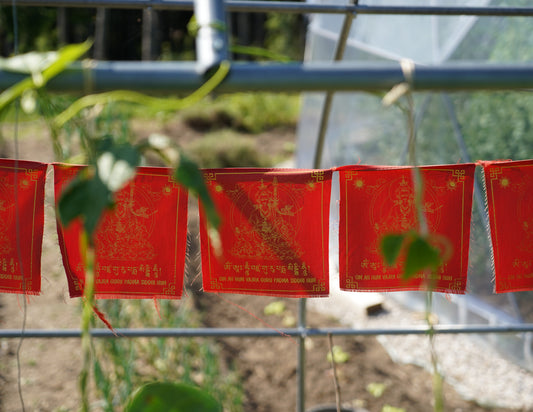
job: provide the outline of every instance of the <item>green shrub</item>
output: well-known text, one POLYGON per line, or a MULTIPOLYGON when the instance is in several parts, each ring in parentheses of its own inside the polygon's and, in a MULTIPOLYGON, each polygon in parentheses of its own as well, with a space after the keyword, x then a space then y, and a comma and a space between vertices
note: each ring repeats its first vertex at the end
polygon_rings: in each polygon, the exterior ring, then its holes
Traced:
POLYGON ((268 165, 268 158, 264 155, 258 152, 253 138, 236 134, 232 131, 227 129, 217 132, 209 133, 202 138, 194 141, 187 146, 186 150, 188 154, 200 167, 207 168, 248 167, 263 167, 268 165))
POLYGON ((205 131, 223 128, 230 128, 249 133, 258 133, 278 127, 294 127, 298 120, 300 103, 298 95, 266 93, 235 93, 237 94, 219 96, 213 99, 206 99, 200 103, 181 112, 185 122, 197 129, 205 131))

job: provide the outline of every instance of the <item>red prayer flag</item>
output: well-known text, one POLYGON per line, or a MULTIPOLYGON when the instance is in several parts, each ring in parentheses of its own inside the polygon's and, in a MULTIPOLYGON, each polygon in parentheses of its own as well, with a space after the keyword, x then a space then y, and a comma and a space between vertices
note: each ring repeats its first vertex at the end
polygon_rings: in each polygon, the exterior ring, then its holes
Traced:
MULTIPOLYGON (((340 192, 339 257, 340 286, 342 290, 357 291, 379 291, 424 290, 429 284, 427 274, 418 274, 408 280, 403 279, 403 258, 391 267, 385 263, 380 250, 380 242, 385 235, 405 233, 418 227, 414 200, 413 167, 348 166, 339 168, 340 192)), ((422 206, 430 234, 440 240, 435 246, 445 250, 451 249, 451 257, 441 267, 435 279, 431 280, 431 290, 448 293, 464 293, 466 289, 471 211, 475 165, 471 164, 428 166, 419 168, 423 183, 422 206)))
POLYGON ((41 287, 40 273, 41 269, 41 258, 44 217, 44 192, 47 164, 37 162, 8 159, 0 159, 0 292, 7 293, 16 293, 39 294, 41 287))
POLYGON ((533 159, 524 161, 504 161, 482 162, 486 190, 495 277, 495 293, 533 290, 533 159))
MULTIPOLYGON (((154 167, 139 167, 133 180, 115 194, 115 208, 105 212, 94 234, 95 254, 95 297, 100 298, 180 298, 182 294, 185 259, 187 220, 187 192, 173 181, 171 169, 154 167)), ((57 222, 59 241, 71 297, 82 297, 85 272, 79 244, 82 227, 80 219, 76 219, 66 228, 57 222)), ((58 202, 61 192, 82 167, 62 164, 54 164, 56 204, 58 202)))
POLYGON ((217 251, 208 235, 205 215, 201 212, 201 241, 203 285, 205 291, 292 297, 312 297, 327 296, 329 292, 329 265, 328 261, 329 223, 329 210, 331 183, 331 170, 318 170, 234 168, 204 170, 204 178, 222 221, 219 229, 221 248, 217 251))

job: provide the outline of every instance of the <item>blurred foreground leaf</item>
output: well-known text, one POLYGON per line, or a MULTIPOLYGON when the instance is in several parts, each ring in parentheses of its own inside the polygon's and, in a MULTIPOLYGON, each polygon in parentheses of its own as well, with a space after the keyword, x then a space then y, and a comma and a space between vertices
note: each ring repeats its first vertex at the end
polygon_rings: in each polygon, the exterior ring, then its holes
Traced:
POLYGON ((214 398, 206 392, 196 387, 178 383, 164 382, 155 382, 144 385, 135 392, 125 408, 125 412, 208 412, 221 412, 222 408, 214 398))
POLYGON ((208 79, 196 90, 191 94, 183 99, 175 98, 160 98, 129 90, 116 90, 95 94, 86 95, 77 100, 55 118, 54 122, 57 127, 62 127, 75 116, 84 109, 98 105, 105 105, 114 102, 128 102, 163 112, 174 112, 190 106, 196 103, 212 92, 223 81, 230 71, 230 63, 226 61, 222 61, 213 75, 208 79))
POLYGON ((427 270, 436 271, 441 264, 440 251, 434 247, 424 238, 418 235, 408 246, 404 271, 403 275, 404 279, 409 279, 421 271, 427 270))
POLYGON ((383 256, 387 265, 392 266, 396 263, 406 236, 406 234, 389 234, 384 236, 382 240, 380 245, 383 256))
POLYGON ((97 225, 104 210, 112 206, 112 194, 107 187, 96 174, 93 167, 82 170, 71 182, 63 192, 58 204, 58 210, 60 219, 63 225, 67 226, 75 219, 79 217, 82 219, 84 227, 90 237, 91 237, 97 225))
POLYGON ((81 170, 62 193, 58 206, 59 216, 63 225, 68 226, 73 219, 80 218, 90 239, 104 211, 113 206, 113 194, 124 186, 130 180, 134 177, 136 168, 140 161, 140 155, 137 149, 128 143, 117 144, 110 138, 104 138, 96 143, 96 158, 94 163, 81 170))
POLYGON ((97 174, 102 181, 110 191, 114 193, 124 186, 127 182, 133 178, 135 174, 136 168, 140 163, 141 157, 137 148, 129 143, 122 143, 118 144, 114 142, 112 138, 108 137, 100 141, 97 147, 97 158, 96 160, 97 174))
POLYGON ((0 67, 1 69, 31 74, 30 76, 3 91, 0 95, 0 111, 16 99, 29 90, 41 88, 51 79, 63 71, 73 62, 77 60, 82 56, 90 49, 92 42, 88 41, 79 44, 67 45, 56 52, 38 53, 33 52, 26 55, 22 55, 7 59, 0 59, 0 67))
POLYGON ((443 261, 443 257, 441 255, 441 251, 430 243, 427 238, 415 232, 412 231, 401 234, 389 234, 384 236, 381 241, 380 246, 381 252, 387 265, 392 266, 396 263, 403 249, 405 252, 405 259, 402 276, 404 280, 408 280, 420 272, 427 270, 434 272, 439 268, 443 261))
POLYGON ((175 180, 189 190, 200 199, 206 215, 210 224, 217 229, 220 223, 220 219, 212 199, 209 194, 202 175, 196 164, 185 155, 181 154, 179 163, 175 170, 174 175, 175 180))

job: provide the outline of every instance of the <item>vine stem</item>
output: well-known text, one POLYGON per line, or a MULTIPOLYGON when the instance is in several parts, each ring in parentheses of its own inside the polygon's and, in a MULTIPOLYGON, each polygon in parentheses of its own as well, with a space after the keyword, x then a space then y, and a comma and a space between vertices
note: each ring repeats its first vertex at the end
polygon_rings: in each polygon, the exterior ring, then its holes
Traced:
POLYGON ((332 368, 333 372, 333 376, 335 388, 336 402, 336 406, 337 412, 341 412, 341 391, 339 382, 336 369, 336 365, 334 357, 333 344, 333 338, 331 333, 328 333, 329 350, 330 350, 332 368))
POLYGON ((87 412, 90 410, 89 397, 89 380, 92 361, 92 348, 91 321, 93 313, 94 301, 94 248, 89 244, 87 232, 83 231, 80 237, 81 250, 85 251, 85 276, 84 293, 83 308, 81 322, 81 338, 83 363, 79 378, 82 407, 82 412, 87 412))
MULTIPOLYGON (((15 211, 16 240, 17 256, 22 274, 23 302, 23 316, 21 328, 21 336, 16 349, 17 379, 17 388, 22 412, 26 411, 22 385, 22 373, 21 356, 27 322, 27 310, 26 281, 22 259, 20 232, 20 219, 18 206, 15 211)), ((18 172, 19 150, 19 141, 18 137, 20 101, 17 101, 15 105, 14 153, 15 160, 14 189, 14 204, 18 205, 18 172)), ((16 0, 12 0, 12 15, 14 38, 14 55, 19 55, 19 49, 18 11, 16 0)))
POLYGON ((65 125, 67 122, 84 109, 101 104, 105 105, 110 103, 119 101, 143 105, 168 111, 175 110, 179 110, 192 105, 196 103, 212 92, 223 81, 230 71, 230 63, 224 60, 213 75, 191 94, 183 99, 173 99, 152 97, 141 93, 127 90, 117 90, 96 94, 87 95, 77 100, 61 113, 54 119, 55 126, 59 128, 65 125))
POLYGON ((426 322, 429 327, 428 337, 429 339, 430 353, 433 376, 434 407, 434 412, 444 412, 443 380, 442 376, 440 373, 438 365, 439 364, 437 351, 435 345, 434 320, 432 316, 432 310, 433 293, 430 289, 427 293, 426 310, 426 322))
MULTIPOLYGON (((418 233, 426 239, 429 234, 429 229, 423 206, 423 179, 418 165, 416 153, 416 132, 414 102, 414 98, 412 92, 412 88, 414 65, 410 62, 402 62, 402 67, 407 83, 405 95, 407 102, 407 123, 408 135, 408 158, 409 164, 413 166, 414 202, 417 215, 418 233)), ((426 296, 425 320, 429 328, 428 336, 429 342, 432 372, 433 376, 433 388, 434 412, 444 412, 443 380, 438 367, 438 355, 435 345, 434 320, 432 315, 433 297, 433 285, 435 277, 432 272, 430 279, 426 296)))

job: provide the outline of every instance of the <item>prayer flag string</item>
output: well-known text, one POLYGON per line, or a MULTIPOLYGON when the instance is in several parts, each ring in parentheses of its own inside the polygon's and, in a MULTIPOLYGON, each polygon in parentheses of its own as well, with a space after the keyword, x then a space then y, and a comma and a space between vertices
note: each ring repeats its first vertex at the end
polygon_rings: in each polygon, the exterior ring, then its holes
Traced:
MULTIPOLYGON (((430 290, 447 293, 466 293, 472 200, 475 164, 420 166, 423 187, 421 207, 429 230, 428 239, 448 258, 435 273, 419 273, 407 280, 401 278, 405 256, 393 267, 385 265, 378 244, 385 234, 404 233, 417 228, 412 167, 372 166, 346 166, 325 170, 245 168, 203 169, 204 179, 222 220, 217 238, 212 236, 200 204, 200 231, 203 287, 205 291, 295 297, 321 297, 329 294, 329 228, 332 175, 338 172, 340 193, 339 260, 340 289, 350 291, 430 290)), ((95 232, 95 290, 97 298, 180 298, 183 292, 187 225, 187 191, 174 181, 170 168, 140 167, 134 178, 116 194, 115 207, 105 212, 95 232)), ((533 290, 533 160, 477 162, 483 169, 494 265, 496 293, 533 290)), ((44 188, 48 164, 0 158, 0 292, 38 294, 40 290, 40 265, 44 219, 44 188), (16 251, 15 209, 20 212, 19 234, 23 260, 19 261, 16 251)), ((81 222, 76 220, 66 228, 57 222, 59 242, 71 298, 82 296, 85 272, 79 244, 81 222)), ((84 167, 53 163, 56 202, 71 179, 84 167)))

